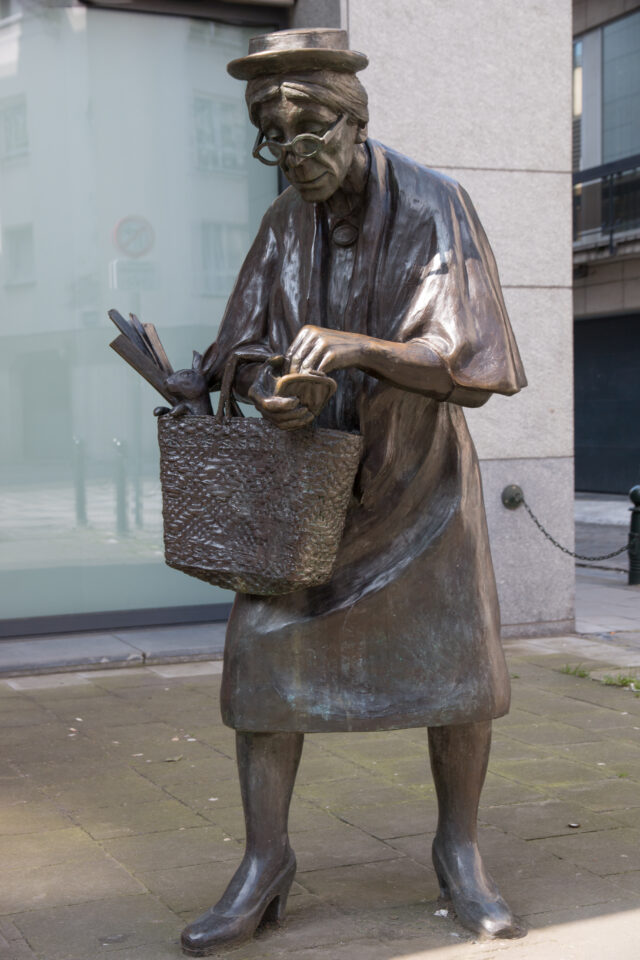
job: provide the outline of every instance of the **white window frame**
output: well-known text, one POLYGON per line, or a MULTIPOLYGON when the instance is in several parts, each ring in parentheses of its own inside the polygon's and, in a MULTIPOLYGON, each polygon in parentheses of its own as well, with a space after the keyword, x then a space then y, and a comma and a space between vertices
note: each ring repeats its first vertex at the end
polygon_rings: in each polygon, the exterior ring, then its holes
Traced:
POLYGON ((3 281, 5 287, 16 287, 30 285, 36 283, 35 250, 35 241, 33 223, 22 223, 4 227, 2 231, 2 243, 3 281), (26 265, 17 264, 15 260, 15 250, 11 249, 12 237, 20 233, 28 239, 28 252, 26 265))
POLYGON ((236 234, 235 239, 240 241, 237 247, 244 252, 247 246, 248 236, 247 225, 243 223, 234 223, 204 220, 197 223, 195 233, 194 263, 200 265, 196 277, 196 289, 199 296, 227 298, 232 288, 242 264, 243 254, 236 258, 234 251, 234 243, 233 234, 236 234), (215 261, 205 255, 215 244, 215 240, 207 235, 209 230, 212 235, 217 233, 221 248, 219 259, 215 261))
POLYGON ((197 90, 192 95, 191 112, 193 127, 193 142, 194 166, 197 171, 204 174, 246 174, 248 161, 244 106, 243 102, 197 90), (238 115, 238 129, 243 135, 235 143, 233 130, 231 136, 225 136, 224 127, 227 120, 224 116, 225 108, 238 115), (200 136, 207 131, 200 129, 198 115, 198 105, 207 106, 210 112, 208 119, 210 126, 210 143, 205 143, 200 136), (208 150, 211 157, 205 156, 208 150))
POLYGON ((2 162, 12 161, 28 155, 30 150, 29 143, 27 109, 26 97, 22 94, 18 96, 0 99, 0 158, 2 162), (24 141, 16 145, 10 144, 8 132, 9 126, 8 114, 19 107, 23 115, 20 121, 24 129, 24 141))

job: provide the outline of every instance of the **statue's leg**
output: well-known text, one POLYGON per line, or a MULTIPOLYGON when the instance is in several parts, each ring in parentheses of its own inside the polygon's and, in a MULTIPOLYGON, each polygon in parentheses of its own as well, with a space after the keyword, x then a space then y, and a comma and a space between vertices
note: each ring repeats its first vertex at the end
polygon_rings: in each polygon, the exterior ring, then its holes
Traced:
POLYGON ((477 815, 480 796, 486 773, 491 741, 491 721, 429 728, 429 743, 431 763, 438 800, 439 811, 438 826, 432 849, 433 862, 438 878, 442 895, 451 899, 460 922, 474 933, 495 938, 513 938, 523 936, 527 930, 513 915, 484 867, 477 843, 477 815))
POLYGON ((288 816, 290 802, 303 744, 303 735, 295 733, 240 733, 236 735, 237 759, 246 826, 246 847, 244 857, 221 899, 209 910, 186 928, 182 934, 182 950, 190 956, 207 956, 222 946, 238 943, 251 938, 262 921, 279 921, 283 915, 289 890, 295 874, 296 862, 288 837, 288 816))

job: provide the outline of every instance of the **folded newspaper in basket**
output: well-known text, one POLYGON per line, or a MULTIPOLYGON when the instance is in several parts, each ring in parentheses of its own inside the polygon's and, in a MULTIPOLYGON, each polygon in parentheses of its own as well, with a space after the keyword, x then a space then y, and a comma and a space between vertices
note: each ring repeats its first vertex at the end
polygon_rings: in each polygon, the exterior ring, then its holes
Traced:
POLYGON ((120 315, 118 311, 113 309, 108 311, 108 316, 120 331, 120 335, 110 343, 110 346, 168 401, 173 403, 174 398, 167 384, 167 379, 175 372, 168 359, 154 325, 149 323, 141 323, 135 314, 130 314, 130 322, 120 315))

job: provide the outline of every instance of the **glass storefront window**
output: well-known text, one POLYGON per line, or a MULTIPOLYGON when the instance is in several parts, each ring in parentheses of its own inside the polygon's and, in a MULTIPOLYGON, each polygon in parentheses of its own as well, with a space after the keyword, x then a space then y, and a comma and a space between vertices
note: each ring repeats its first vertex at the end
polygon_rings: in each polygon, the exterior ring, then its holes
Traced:
POLYGON ((265 209, 278 192, 275 170, 250 161, 254 132, 246 116, 243 85, 226 75, 226 62, 244 53, 253 30, 195 20, 73 7, 45 9, 30 3, 22 16, 0 20, 0 404, 0 620, 226 602, 231 596, 167 568, 163 563, 155 417, 151 410, 162 401, 107 345, 117 332, 105 315, 110 306, 155 324, 174 367, 190 366, 192 349, 203 351, 213 339, 234 279, 265 209))
POLYGON ((572 170, 579 170, 581 166, 582 134, 583 90, 583 42, 579 40, 573 43, 573 80, 572 113, 572 170))
POLYGON ((618 160, 640 153, 640 10, 606 25, 602 29, 603 127, 602 132, 603 162, 618 160))

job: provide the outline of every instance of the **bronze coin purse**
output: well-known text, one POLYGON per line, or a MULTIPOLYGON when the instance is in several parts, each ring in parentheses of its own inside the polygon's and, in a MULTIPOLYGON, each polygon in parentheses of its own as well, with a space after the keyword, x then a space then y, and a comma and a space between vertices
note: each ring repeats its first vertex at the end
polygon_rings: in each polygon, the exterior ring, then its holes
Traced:
POLYGON ((323 374, 307 373, 297 373, 293 374, 287 374, 278 378, 275 385, 275 395, 285 397, 295 397, 316 416, 317 416, 336 391, 336 381, 332 378, 323 374))

